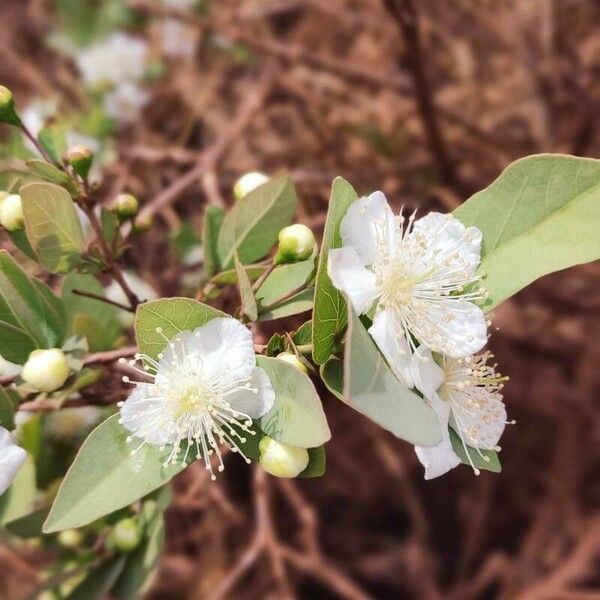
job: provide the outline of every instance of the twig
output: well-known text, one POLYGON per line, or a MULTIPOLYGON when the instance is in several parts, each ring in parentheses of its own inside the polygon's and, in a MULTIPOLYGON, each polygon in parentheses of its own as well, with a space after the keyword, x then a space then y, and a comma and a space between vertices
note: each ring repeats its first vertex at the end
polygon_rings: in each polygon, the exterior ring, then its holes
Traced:
POLYGON ((112 300, 104 296, 90 292, 85 291, 77 289, 73 289, 72 293, 76 295, 86 297, 115 306, 115 307, 132 312, 134 311, 131 306, 120 303, 112 300))

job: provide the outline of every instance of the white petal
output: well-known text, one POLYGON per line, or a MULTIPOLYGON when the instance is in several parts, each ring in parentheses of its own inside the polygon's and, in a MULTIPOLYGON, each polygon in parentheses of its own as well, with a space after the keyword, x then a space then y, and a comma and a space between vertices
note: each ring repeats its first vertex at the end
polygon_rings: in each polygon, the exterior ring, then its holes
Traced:
POLYGON ((432 398, 444 381, 445 377, 444 371, 434 360, 431 351, 424 346, 420 346, 413 354, 411 358, 410 368, 415 387, 428 399, 432 398))
POLYGON ((0 355, 0 376, 12 377, 16 377, 20 373, 22 369, 22 365, 20 365, 10 362, 5 359, 0 355))
POLYGON ((162 412, 164 408, 164 399, 150 398, 147 395, 147 387, 143 384, 137 386, 125 402, 120 411, 121 417, 120 423, 133 434, 142 439, 154 445, 161 445, 169 442, 166 427, 154 426, 146 429, 147 423, 158 413, 162 412))
POLYGON ((413 332, 419 341, 429 347, 435 352, 441 353, 454 358, 463 357, 476 353, 487 343, 487 324, 485 316, 481 308, 468 301, 449 297, 435 302, 420 301, 419 306, 415 313, 413 332), (422 318, 425 313, 427 318, 422 318))
POLYGON ((372 337, 394 373, 407 387, 412 388, 414 384, 413 381, 410 366, 411 358, 410 347, 403 333, 399 331, 394 322, 393 314, 389 311, 382 310, 377 312, 368 331, 372 337))
POLYGON ((415 451, 420 461, 425 468, 425 479, 429 480, 440 476, 459 465, 461 461, 457 455, 453 451, 449 435, 448 427, 448 423, 450 411, 450 404, 442 399, 435 393, 430 400, 430 404, 436 413, 442 434, 442 439, 440 443, 433 447, 415 446, 415 451))
POLYGON ((233 409, 242 413, 254 419, 261 417, 271 409, 275 400, 275 393, 270 381, 265 371, 259 367, 255 367, 251 379, 250 384, 257 392, 244 389, 228 396, 227 399, 233 409))
POLYGON ((499 394, 495 394, 482 387, 466 388, 464 391, 452 390, 450 398, 452 407, 452 414, 450 420, 450 424, 460 435, 466 444, 475 448, 488 449, 496 447, 505 427, 507 418, 505 405, 499 398, 499 394))
POLYGON ((3 427, 0 427, 0 494, 3 494, 11 484, 20 468, 21 468, 26 458, 26 451, 14 443, 9 431, 3 427))
POLYGON ((330 250, 328 258, 328 274, 334 286, 348 297, 355 311, 359 314, 367 313, 379 294, 376 284, 376 275, 364 267, 355 249, 350 247, 330 250))
POLYGON ((344 246, 350 246, 355 249, 363 264, 367 266, 373 264, 376 254, 377 240, 375 228, 376 225, 388 233, 389 240, 393 240, 395 235, 395 218, 384 194, 379 190, 366 197, 362 197, 351 204, 340 224, 340 232, 342 240, 344 246))
POLYGON ((466 227, 457 219, 449 214, 432 212, 415 222, 410 237, 426 242, 426 248, 422 255, 422 260, 426 267, 430 266, 435 260, 440 263, 442 258, 446 259, 441 270, 454 271, 458 268, 464 271, 467 276, 472 276, 480 262, 481 245, 482 237, 481 231, 476 227, 466 227))
POLYGON ((174 358, 180 359, 185 356, 194 355, 202 362, 202 373, 207 378, 219 376, 222 382, 249 377, 256 364, 256 360, 251 332, 236 319, 227 317, 211 319, 207 324, 190 331, 184 331, 177 335, 163 353, 157 376, 157 380, 172 371, 172 365, 174 358))

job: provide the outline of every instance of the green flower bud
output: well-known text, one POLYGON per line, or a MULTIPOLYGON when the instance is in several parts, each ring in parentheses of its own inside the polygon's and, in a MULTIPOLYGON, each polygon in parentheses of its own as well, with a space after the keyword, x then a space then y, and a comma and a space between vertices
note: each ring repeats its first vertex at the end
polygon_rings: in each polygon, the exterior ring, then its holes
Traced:
POLYGON ((129 552, 135 549, 140 543, 142 535, 142 530, 135 518, 130 517, 122 519, 113 527, 109 537, 110 544, 115 548, 124 552, 129 552))
POLYGON ((0 122, 18 126, 20 127, 21 121, 17 114, 15 108, 13 92, 9 88, 0 85, 0 122))
POLYGON ((294 354, 289 352, 283 352, 277 355, 277 359, 278 359, 290 364, 300 371, 308 374, 308 369, 306 365, 294 354))
POLYGON ((21 372, 21 376, 24 381, 35 389, 42 392, 52 392, 62 387, 69 376, 70 372, 69 366, 67 360, 63 351, 57 348, 44 350, 40 349, 32 351, 21 372))
POLYGON ((119 194, 116 199, 114 205, 114 209, 121 222, 135 217, 138 213, 139 209, 139 204, 137 198, 131 194, 119 194))
POLYGON ((293 478, 298 476, 301 472, 305 470, 309 462, 309 457, 307 449, 289 446, 278 442, 268 436, 264 436, 259 443, 260 459, 260 464, 265 471, 277 477, 284 478, 293 478))
POLYGON ((71 549, 76 548, 80 545, 83 540, 84 536, 79 530, 75 529, 69 529, 61 531, 58 535, 57 538, 58 543, 65 548, 71 549))
POLYGON ((150 230, 153 224, 152 216, 144 216, 140 215, 134 220, 132 229, 136 233, 144 233, 150 230))
POLYGON ((82 145, 76 145, 67 151, 65 158, 66 162, 73 168, 78 175, 85 179, 89 172, 93 159, 93 155, 90 149, 82 145))
POLYGON ((240 200, 252 191, 269 180, 268 176, 259 172, 249 172, 240 177, 236 182, 233 188, 234 195, 237 200, 240 200))
POLYGON ((302 224, 293 224, 282 229, 279 233, 279 246, 274 260, 275 264, 289 263, 304 260, 311 256, 315 248, 315 238, 310 228, 302 224))
POLYGON ((13 232, 22 229, 24 225, 24 219, 21 198, 18 194, 8 194, 2 201, 0 205, 0 222, 8 231, 13 232))

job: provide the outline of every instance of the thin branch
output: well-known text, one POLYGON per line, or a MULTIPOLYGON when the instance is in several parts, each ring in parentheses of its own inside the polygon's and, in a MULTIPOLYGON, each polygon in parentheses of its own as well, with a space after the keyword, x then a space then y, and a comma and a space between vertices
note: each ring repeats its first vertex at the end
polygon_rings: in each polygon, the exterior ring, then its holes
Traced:
POLYGON ((120 303, 112 300, 104 296, 90 292, 85 291, 77 289, 73 289, 72 293, 76 295, 85 297, 109 304, 116 307, 127 311, 134 312, 131 306, 120 303))

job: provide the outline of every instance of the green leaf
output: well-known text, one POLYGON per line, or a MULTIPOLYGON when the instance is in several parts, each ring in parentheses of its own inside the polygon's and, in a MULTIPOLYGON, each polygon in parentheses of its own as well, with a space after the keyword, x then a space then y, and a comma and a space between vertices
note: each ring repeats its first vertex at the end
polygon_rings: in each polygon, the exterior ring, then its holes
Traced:
POLYGON ((56 273, 64 273, 74 268, 80 261, 80 255, 85 245, 82 228, 73 202, 68 192, 59 186, 49 183, 32 183, 22 187, 21 196, 27 236, 40 264, 49 271, 56 273))
POLYGON ((243 267, 236 252, 234 255, 234 261, 238 279, 238 283, 242 307, 242 312, 252 321, 256 321, 258 315, 257 302, 252 288, 252 284, 243 267))
POLYGON ((2 525, 15 520, 29 513, 33 505, 36 495, 36 479, 35 464, 32 456, 28 455, 23 465, 17 474, 10 487, 0 497, 0 524, 2 525))
POLYGON ((162 509, 155 501, 145 501, 142 508, 142 516, 146 523, 143 542, 128 557, 124 568, 119 578, 111 592, 112 596, 118 600, 129 600, 142 596, 155 571, 164 547, 165 535, 165 529, 162 509))
POLYGON ((27 164, 34 175, 36 175, 45 181, 54 183, 67 190, 73 198, 77 198, 80 194, 79 184, 68 175, 55 166, 44 161, 35 159, 27 160, 27 164))
POLYGON ((319 370, 321 378, 327 389, 340 400, 344 400, 343 389, 343 363, 339 358, 332 356, 325 363, 320 366, 319 370))
POLYGON ((346 403, 398 437, 416 445, 435 446, 441 439, 441 434, 436 415, 423 399, 408 389, 396 378, 383 358, 371 337, 359 319, 348 306, 348 331, 345 345, 344 364, 344 398, 346 403))
POLYGON ((102 235, 109 247, 114 248, 116 247, 118 241, 120 241, 121 237, 119 229, 119 223, 117 215, 112 211, 104 207, 101 207, 100 216, 102 235))
POLYGON ((45 284, 36 280, 30 280, 9 254, 5 251, 0 251, 0 339, 2 339, 2 356, 9 361, 23 365, 32 350, 41 348, 61 347, 66 333, 66 319, 62 305, 45 284))
POLYGON ((42 533, 42 526, 48 514, 48 507, 43 507, 33 512, 6 523, 5 527, 8 532, 22 539, 27 539, 37 537, 41 537, 42 533))
POLYGON ((202 236, 204 255, 204 266, 207 277, 210 277, 220 270, 219 256, 217 249, 217 241, 225 215, 224 210, 218 207, 212 205, 208 205, 205 211, 202 236))
POLYGON ((221 266, 228 269, 233 263, 234 252, 238 252, 241 262, 246 265, 264 257, 276 242, 279 231, 291 222, 296 206, 296 193, 291 179, 283 174, 271 179, 251 192, 235 205, 225 217, 218 237, 217 248, 221 266))
POLYGON ((449 428, 451 444, 454 451, 461 460, 462 463, 481 469, 497 473, 501 472, 501 467, 497 452, 493 450, 481 450, 481 456, 479 451, 469 446, 466 446, 466 451, 460 438, 452 428, 449 428), (471 460, 467 457, 467 451, 471 460), (486 461, 483 457, 490 459, 486 461))
POLYGON ((326 470, 326 454, 323 446, 318 446, 320 447, 308 449, 309 457, 309 462, 306 469, 298 476, 304 478, 313 478, 322 476, 326 470))
POLYGON ((27 238, 26 229, 20 229, 12 232, 7 232, 12 241, 15 246, 29 258, 33 260, 33 261, 37 261, 35 254, 27 238))
MULTIPOLYGON (((184 221, 178 228, 170 233, 169 240, 179 260, 183 261, 189 253, 192 250, 200 244, 202 240, 194 225, 189 221, 184 221)), ((207 205, 207 210, 211 205, 207 205)), ((220 208, 218 210, 222 212, 220 208)))
POLYGON ((341 177, 337 177, 333 182, 325 227, 320 251, 315 284, 315 293, 313 315, 313 359, 316 364, 320 365, 326 362, 333 352, 336 344, 336 337, 345 327, 347 318, 345 301, 342 295, 332 284, 327 273, 327 266, 329 250, 341 246, 341 240, 339 229, 341 221, 349 207, 359 196, 351 185, 341 177))
POLYGON ((530 283, 546 274, 600 258, 600 160, 562 155, 537 155, 518 160, 509 166, 489 187, 478 193, 453 212, 467 226, 476 225, 483 233, 482 261, 479 272, 486 276, 482 283, 490 294, 484 309, 490 310, 530 283))
POLYGON ((109 591, 123 570, 127 557, 123 555, 110 558, 96 567, 92 568, 85 577, 66 598, 69 600, 101 600, 106 597, 109 591))
POLYGON ((67 150, 66 140, 64 132, 61 128, 55 125, 48 125, 41 129, 38 134, 38 141, 55 163, 60 163, 67 150))
POLYGON ((275 358, 257 356, 257 364, 265 370, 275 391, 276 396, 274 405, 270 411, 260 419, 260 426, 262 431, 279 442, 296 447, 311 448, 322 445, 332 437, 321 402, 312 382, 307 375, 288 363, 275 358))
POLYGON ((276 305, 259 315, 258 321, 265 321, 279 319, 308 311, 313 308, 313 303, 314 287, 303 290, 286 300, 276 305))
POLYGON ((79 290, 99 295, 104 297, 104 288, 95 277, 87 274, 69 273, 65 278, 62 286, 61 297, 67 313, 71 333, 85 335, 88 341, 90 352, 97 352, 112 349, 120 337, 121 328, 115 307, 98 300, 75 294, 72 290, 79 290))
POLYGON ((11 392, 0 385, 0 426, 10 431, 11 431, 15 428, 14 416, 17 404, 15 400, 15 397, 11 392))
POLYGON ((278 301, 292 292, 299 289, 312 279, 315 269, 315 259, 308 260, 276 267, 261 285, 256 294, 256 299, 263 308, 274 304, 278 301))
POLYGON ((135 455, 130 455, 134 446, 126 442, 129 432, 118 423, 119 415, 115 414, 98 426, 83 443, 73 463, 65 476, 44 527, 44 532, 48 533, 82 526, 128 505, 167 483, 170 479, 184 468, 181 463, 164 467, 165 456, 170 449, 161 452, 158 448, 147 444, 135 455))
POLYGON ((205 324, 210 320, 217 317, 226 317, 226 314, 200 302, 187 298, 169 298, 147 302, 139 306, 136 313, 135 326, 136 338, 140 351, 154 358, 166 347, 165 337, 170 340, 178 333, 185 330, 192 330, 205 324), (157 333, 156 328, 162 328, 162 334, 157 333))
MULTIPOLYGON (((209 281, 209 285, 223 286, 237 283, 238 279, 236 268, 233 268, 222 272, 216 275, 209 281)), ((244 265, 243 267, 248 277, 251 281, 254 281, 263 274, 267 267, 263 265, 244 265)))

